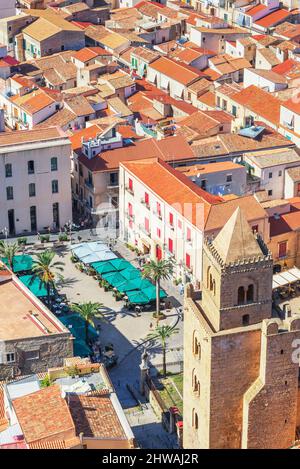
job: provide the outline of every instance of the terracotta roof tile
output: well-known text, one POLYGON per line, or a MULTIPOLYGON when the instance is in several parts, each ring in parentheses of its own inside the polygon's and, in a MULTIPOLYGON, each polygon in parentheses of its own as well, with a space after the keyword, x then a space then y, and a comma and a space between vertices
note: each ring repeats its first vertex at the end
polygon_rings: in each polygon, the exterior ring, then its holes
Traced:
POLYGON ((200 78, 206 75, 195 68, 181 63, 176 62, 176 61, 166 57, 161 57, 155 61, 151 63, 150 67, 155 70, 166 75, 167 76, 185 85, 188 85, 200 78))
POLYGON ((126 435, 123 429, 122 425, 114 408, 110 398, 100 394, 96 394, 92 395, 70 395, 69 400, 69 406, 72 417, 75 424, 77 434, 83 433, 85 437, 89 437, 117 439, 127 439, 126 435))
POLYGON ((30 443, 56 436, 60 439, 64 440, 66 436, 75 436, 75 428, 67 403, 61 396, 61 391, 59 385, 53 385, 35 392, 13 400, 13 406, 18 420, 25 437, 26 442, 30 443))
POLYGON ((274 26, 283 21, 291 15, 291 12, 286 10, 281 9, 276 11, 275 11, 264 17, 254 22, 256 23, 253 24, 263 27, 267 28, 273 26, 274 26))
POLYGON ((252 85, 235 94, 230 97, 235 102, 245 107, 273 124, 278 125, 280 120, 280 107, 281 103, 279 99, 275 97, 271 94, 253 85, 252 85))

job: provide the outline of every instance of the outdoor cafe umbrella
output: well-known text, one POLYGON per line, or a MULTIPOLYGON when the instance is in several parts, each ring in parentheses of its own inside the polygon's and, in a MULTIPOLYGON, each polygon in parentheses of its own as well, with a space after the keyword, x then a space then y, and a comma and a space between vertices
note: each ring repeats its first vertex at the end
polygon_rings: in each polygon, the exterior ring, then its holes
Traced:
POLYGON ((95 270, 98 274, 104 274, 108 273, 115 272, 117 271, 116 267, 114 267, 110 261, 105 262, 101 261, 93 263, 91 265, 95 270))
MULTIPOLYGON (((156 300, 156 287, 152 285, 151 286, 145 289, 143 289, 143 293, 148 297, 149 301, 153 301, 156 300)), ((162 299, 167 297, 167 295, 161 288, 160 290, 160 299, 162 299)))
MULTIPOLYGON (((29 271, 32 269, 33 261, 32 257, 24 254, 25 255, 17 255, 13 257, 13 270, 15 273, 25 271, 29 271)), ((9 263, 7 258, 2 258, 1 260, 9 267, 9 263)))
POLYGON ((124 282, 124 277, 122 277, 121 273, 117 272, 113 273, 109 273, 102 275, 102 278, 106 280, 110 285, 117 288, 117 285, 123 282, 124 282))
POLYGON ((20 276, 19 278, 22 282, 35 296, 40 297, 46 297, 47 295, 47 289, 45 283, 41 282, 38 278, 33 278, 32 275, 23 275, 25 276, 20 276))
POLYGON ((127 297, 128 297, 128 301, 133 304, 147 304, 149 303, 149 299, 148 298, 143 292, 139 291, 131 291, 133 292, 128 292, 127 297))
POLYGON ((141 274, 140 270, 139 270, 133 266, 130 267, 132 268, 127 268, 126 270, 122 270, 121 275, 127 280, 131 280, 129 281, 139 278, 141 278, 141 274))
POLYGON ((138 290, 138 289, 135 282, 134 284, 134 281, 130 281, 122 279, 124 280, 122 282, 115 285, 118 291, 124 293, 131 291, 138 290))
POLYGON ((122 258, 118 258, 110 261, 110 263, 114 266, 117 271, 122 271, 126 269, 135 269, 135 267, 128 261, 122 258))

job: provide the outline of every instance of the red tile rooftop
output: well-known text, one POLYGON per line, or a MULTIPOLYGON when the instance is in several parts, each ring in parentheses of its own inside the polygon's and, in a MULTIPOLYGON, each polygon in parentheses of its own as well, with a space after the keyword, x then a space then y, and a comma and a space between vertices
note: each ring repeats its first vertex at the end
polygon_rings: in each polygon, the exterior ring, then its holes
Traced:
POLYGON ((25 437, 26 443, 34 443, 48 438, 52 439, 63 440, 67 438, 75 437, 75 427, 67 403, 61 396, 61 390, 59 386, 55 384, 35 392, 13 400, 13 406, 19 423, 25 437))
POLYGON ((267 28, 276 25, 291 15, 291 13, 292 12, 281 9, 271 13, 263 18, 256 21, 255 21, 254 25, 256 25, 267 28))
POLYGON ((118 169, 121 162, 133 160, 139 160, 147 158, 159 157, 165 161, 179 161, 194 160, 194 154, 190 146, 184 138, 180 136, 174 136, 172 137, 168 137, 161 140, 149 139, 134 142, 132 145, 125 147, 101 152, 101 154, 97 155, 91 159, 89 159, 79 151, 79 161, 87 167, 91 171, 109 171, 113 169, 118 169))

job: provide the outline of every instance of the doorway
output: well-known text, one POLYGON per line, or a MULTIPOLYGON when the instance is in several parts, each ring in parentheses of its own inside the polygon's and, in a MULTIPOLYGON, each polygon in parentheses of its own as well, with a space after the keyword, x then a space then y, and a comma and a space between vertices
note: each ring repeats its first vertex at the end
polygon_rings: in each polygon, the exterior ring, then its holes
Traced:
POLYGON ((8 219, 9 231, 9 235, 15 235, 15 222, 14 209, 10 209, 9 211, 8 209, 8 219))

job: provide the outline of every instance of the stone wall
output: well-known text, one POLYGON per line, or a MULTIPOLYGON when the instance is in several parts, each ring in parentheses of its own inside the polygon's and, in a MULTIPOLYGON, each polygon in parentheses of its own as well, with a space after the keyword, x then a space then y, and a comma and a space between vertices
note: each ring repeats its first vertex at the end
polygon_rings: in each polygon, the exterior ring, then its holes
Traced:
POLYGON ((15 341, 9 341, 5 342, 5 353, 14 352, 17 360, 12 363, 0 364, 0 380, 6 379, 20 374, 25 375, 35 373, 46 372, 50 368, 61 366, 63 366, 64 358, 73 356, 73 339, 69 338, 72 334, 68 333, 58 334, 15 341), (39 358, 33 359, 26 358, 25 351, 39 351, 39 358))

